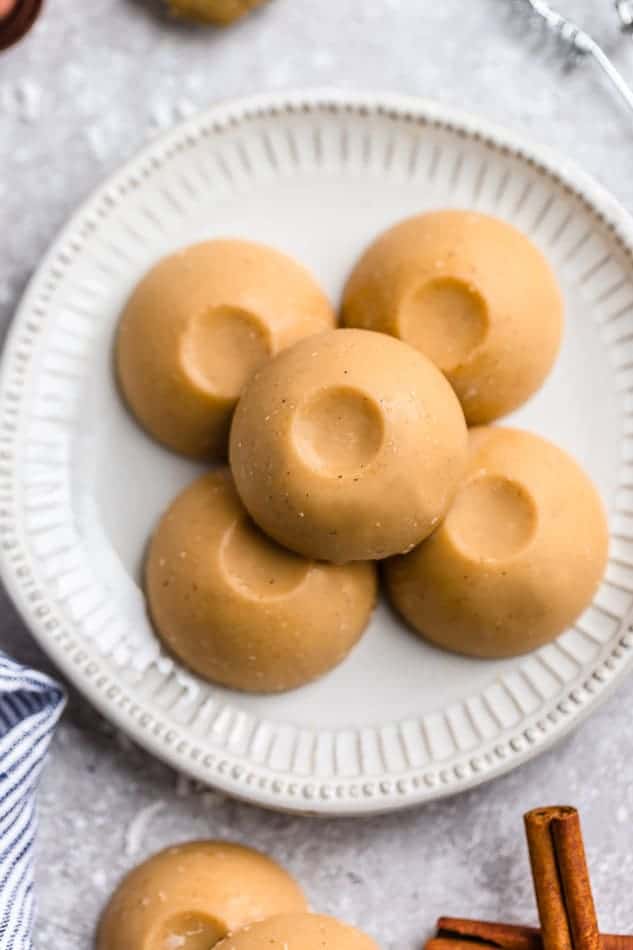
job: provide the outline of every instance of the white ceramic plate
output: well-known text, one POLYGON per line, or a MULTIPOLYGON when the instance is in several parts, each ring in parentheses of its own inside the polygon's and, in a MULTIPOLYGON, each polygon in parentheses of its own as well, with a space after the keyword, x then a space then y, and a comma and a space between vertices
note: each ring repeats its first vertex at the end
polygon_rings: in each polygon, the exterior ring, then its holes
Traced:
POLYGON ((0 427, 0 531, 4 581, 33 633, 62 669, 103 712, 145 746, 183 771, 244 799, 291 811, 356 814, 401 808, 478 784, 525 761, 571 729, 633 664, 633 637, 629 631, 633 587, 633 224, 603 189, 571 166, 486 124, 416 99, 325 93, 269 96, 216 107, 152 144, 104 185, 76 214, 47 255, 19 307, 4 357, 0 427), (120 307, 137 279, 160 255, 193 241, 222 234, 269 242, 306 263, 336 299, 346 275, 366 243, 382 228, 416 211, 449 206, 476 208, 505 218, 526 232, 543 250, 558 273, 568 304, 563 353, 543 390, 512 420, 549 437, 573 453, 595 479, 611 512, 612 545, 607 577, 593 605, 572 630, 530 656, 501 662, 476 661, 448 654, 419 641, 381 605, 360 645, 340 668, 311 686, 277 697, 247 696, 209 685, 189 675, 164 655, 146 619, 138 579, 144 545, 160 511, 199 469, 153 444, 125 413, 113 384, 110 348, 120 307))

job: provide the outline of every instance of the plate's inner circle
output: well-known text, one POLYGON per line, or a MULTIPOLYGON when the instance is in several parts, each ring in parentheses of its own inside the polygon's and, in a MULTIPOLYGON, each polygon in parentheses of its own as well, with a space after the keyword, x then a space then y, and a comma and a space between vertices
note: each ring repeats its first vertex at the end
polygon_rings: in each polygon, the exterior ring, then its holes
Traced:
POLYGON ((560 358, 542 390, 508 421, 548 437, 573 454, 594 479, 613 517, 621 500, 628 400, 626 327, 633 318, 633 284, 626 255, 596 214, 543 170, 492 144, 447 127, 354 109, 340 111, 316 107, 259 115, 211 132, 191 122, 195 134, 172 133, 178 148, 154 148, 155 161, 142 156, 87 210, 95 225, 82 231, 81 215, 64 240, 77 243, 49 298, 45 331, 38 340, 23 427, 24 482, 20 514, 31 555, 42 582, 84 645, 138 701, 206 749, 288 781, 315 778, 326 783, 408 775, 475 755, 539 716, 583 678, 613 643, 632 603, 633 576, 623 552, 628 540, 619 521, 607 579, 591 609, 559 641, 523 659, 486 662, 451 655, 421 641, 382 603, 362 641, 340 667, 316 683, 282 696, 251 696, 217 688, 188 674, 163 653, 146 617, 141 589, 142 564, 148 537, 167 504, 202 468, 162 449, 141 431, 123 407, 112 374, 112 349, 119 311, 136 280, 164 254, 195 241, 222 236, 262 241, 293 256, 310 268, 335 303, 357 257, 378 232, 405 216, 442 206, 472 208, 500 216, 522 229, 542 249, 555 270, 566 300, 566 325, 560 358))

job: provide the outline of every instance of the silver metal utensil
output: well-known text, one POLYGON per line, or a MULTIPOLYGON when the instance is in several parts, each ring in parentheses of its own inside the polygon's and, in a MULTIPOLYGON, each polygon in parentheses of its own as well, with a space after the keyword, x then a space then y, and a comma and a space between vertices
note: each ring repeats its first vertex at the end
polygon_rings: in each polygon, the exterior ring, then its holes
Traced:
MULTIPOLYGON (((591 57, 609 79, 633 113, 633 90, 602 48, 590 35, 571 20, 552 8, 546 0, 518 0, 520 4, 529 13, 540 18, 549 28, 556 35, 564 42, 573 53, 583 57, 591 57)), ((615 5, 624 29, 633 31, 633 0, 618 0, 615 5)))
POLYGON ((620 20, 623 32, 633 33, 633 0, 615 0, 615 8, 620 20))

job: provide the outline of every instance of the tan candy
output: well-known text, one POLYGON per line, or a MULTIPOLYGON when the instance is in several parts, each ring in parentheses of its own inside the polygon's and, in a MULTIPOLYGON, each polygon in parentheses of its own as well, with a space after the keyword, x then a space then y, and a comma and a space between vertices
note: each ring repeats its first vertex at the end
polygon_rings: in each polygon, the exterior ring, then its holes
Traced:
POLYGON ((224 25, 231 23, 245 15, 253 9, 263 4, 266 0, 169 0, 170 9, 177 15, 200 21, 224 25))
POLYGON ((247 927, 228 937, 218 946, 218 950, 378 950, 377 944, 362 931, 340 922, 334 918, 322 915, 299 913, 275 917, 254 925, 247 927))
POLYGON ((443 371, 458 395, 469 425, 487 423, 517 408, 541 386, 555 359, 560 343, 563 313, 562 299, 554 275, 542 254, 521 232, 503 221, 479 213, 452 210, 427 213, 403 221, 380 235, 367 249, 352 272, 344 292, 342 315, 345 325, 386 332, 417 347, 443 371))
POLYGON ((238 498, 227 469, 202 476, 177 497, 163 517, 150 544, 146 573, 146 588, 152 620, 165 643, 187 666, 206 678, 234 688, 259 692, 273 692, 295 688, 321 675, 340 662, 359 639, 369 619, 377 595, 374 565, 358 564, 338 566, 310 561, 282 548, 261 533, 247 515, 238 498))
POLYGON ((208 950, 229 932, 272 915, 306 911, 306 901, 299 887, 290 875, 272 860, 256 851, 236 844, 214 841, 195 841, 161 851, 131 871, 116 889, 102 916, 97 936, 97 950, 208 950))
POLYGON ((116 364, 121 391, 135 417, 152 436, 173 450, 196 458, 225 456, 231 417, 242 387, 253 371, 270 357, 301 338, 332 326, 335 318, 331 306, 311 275, 301 265, 279 252, 265 246, 239 240, 214 240, 188 247, 159 261, 137 285, 122 314, 116 345, 116 364))
POLYGON ((230 443, 230 461, 238 492, 255 521, 281 544, 304 555, 337 562, 380 558, 409 549, 429 534, 448 508, 466 459, 467 434, 461 407, 441 373, 415 349, 382 334, 350 329, 331 331, 301 342, 264 366, 247 384, 235 414, 230 443))
POLYGON ((604 572, 608 545, 608 530, 604 511, 595 487, 574 460, 556 446, 530 433, 506 428, 471 429, 471 449, 468 473, 445 520, 432 536, 409 555, 391 560, 386 567, 387 586, 394 605, 417 631, 440 646, 465 654, 483 657, 502 657, 520 654, 540 646, 564 631, 589 604, 604 572))

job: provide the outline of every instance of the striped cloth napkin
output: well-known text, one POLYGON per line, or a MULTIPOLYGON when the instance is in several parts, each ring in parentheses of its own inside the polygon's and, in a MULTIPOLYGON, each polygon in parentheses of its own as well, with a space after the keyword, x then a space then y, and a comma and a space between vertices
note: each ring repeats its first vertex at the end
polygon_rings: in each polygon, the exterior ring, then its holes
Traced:
POLYGON ((19 665, 0 652, 0 950, 32 950, 33 894, 33 847, 36 819, 36 789, 53 731, 65 704, 65 696, 61 687, 46 675, 19 665))

